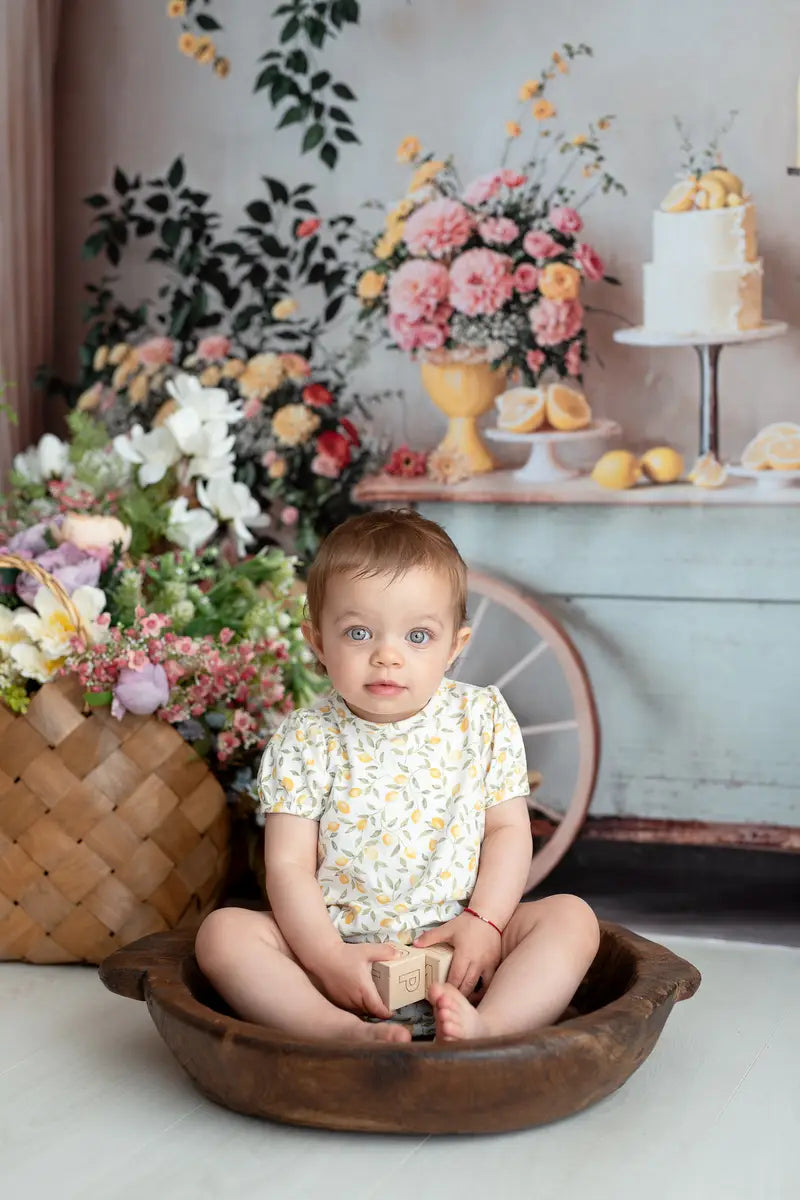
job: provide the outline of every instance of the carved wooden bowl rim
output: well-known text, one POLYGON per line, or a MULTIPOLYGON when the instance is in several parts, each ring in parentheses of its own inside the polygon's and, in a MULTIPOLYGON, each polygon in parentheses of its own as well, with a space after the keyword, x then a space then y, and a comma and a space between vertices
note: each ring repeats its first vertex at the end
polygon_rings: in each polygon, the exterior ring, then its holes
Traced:
MULTIPOLYGON (((529 1034, 472 1042, 353 1043, 324 1039, 301 1039, 218 1012, 198 999, 189 984, 200 977, 193 955, 194 932, 180 929, 150 935, 110 955, 98 969, 105 986, 121 995, 146 1000, 153 1022, 183 1067, 207 1096, 229 1108, 279 1121, 327 1128, 384 1132, 498 1132, 540 1124, 579 1111, 618 1088, 650 1053, 675 1002, 693 996, 702 978, 694 966, 665 947, 616 924, 601 921, 601 946, 596 961, 628 974, 622 994, 595 1009, 529 1034), (392 1111, 381 1111, 379 1099, 393 1093, 392 1111)), ((604 983, 599 970, 594 981, 604 983)))

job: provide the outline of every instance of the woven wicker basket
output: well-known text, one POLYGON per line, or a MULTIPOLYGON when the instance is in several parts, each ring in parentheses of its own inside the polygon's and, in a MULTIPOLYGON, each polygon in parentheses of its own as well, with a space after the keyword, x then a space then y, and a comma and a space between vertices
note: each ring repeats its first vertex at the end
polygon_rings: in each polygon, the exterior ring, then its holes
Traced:
MULTIPOLYGON (((103 708, 85 715, 82 689, 77 679, 67 678, 41 686, 25 715, 14 715, 0 702, 0 959, 41 963, 100 962, 111 952, 145 934, 198 922, 216 903, 227 873, 230 829, 224 792, 206 764, 172 727, 155 717, 126 714, 120 722, 103 708)), ((79 617, 59 584, 34 565, 9 555, 0 555, 0 565, 26 569, 56 593, 79 625, 79 617)))

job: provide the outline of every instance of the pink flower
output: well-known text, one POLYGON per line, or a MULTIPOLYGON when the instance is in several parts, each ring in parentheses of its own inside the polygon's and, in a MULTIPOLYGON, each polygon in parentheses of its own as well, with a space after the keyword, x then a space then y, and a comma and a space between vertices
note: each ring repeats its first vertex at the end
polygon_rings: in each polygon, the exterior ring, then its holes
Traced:
POLYGON ((311 462, 311 469, 314 474, 322 477, 334 479, 338 478, 340 471, 340 467, 337 460, 323 453, 318 453, 311 462))
POLYGON ((447 332, 443 326, 435 324, 423 323, 418 328, 417 336, 419 346, 425 349, 430 350, 440 349, 445 343, 447 332))
POLYGON ((140 715, 149 714, 165 704, 169 697, 169 682, 163 666, 147 662, 139 669, 123 668, 120 672, 114 691, 114 700, 112 704, 112 715, 120 719, 126 711, 140 715))
POLYGON ((516 290, 520 293, 529 293, 535 289, 538 281, 540 270, 529 263, 524 262, 519 265, 514 273, 513 280, 516 290))
POLYGON ((602 279, 605 271, 604 262, 594 249, 587 244, 577 244, 573 251, 575 259, 582 272, 588 279, 596 281, 602 279))
POLYGON ((561 233, 579 233, 583 227, 582 219, 575 209, 566 206, 550 208, 548 219, 551 225, 561 233))
POLYGON ((261 462, 264 467, 268 467, 277 460, 278 456, 277 452, 273 449, 266 450, 262 457, 261 462))
POLYGON ((565 365, 568 373, 572 376, 580 376, 582 369, 581 346, 579 341, 575 341, 570 344, 567 350, 565 357, 565 365))
POLYGON ((151 613, 145 616, 141 621, 141 629, 143 634, 148 637, 157 637, 160 632, 164 622, 161 614, 151 613))
POLYGON ((288 352, 279 354, 279 358, 289 378, 293 380, 300 380, 308 377, 311 373, 311 367, 307 359, 300 355, 292 352, 288 352))
POLYGON ((497 194, 503 182, 501 172, 495 172, 477 177, 466 189, 464 193, 464 202, 471 206, 479 206, 497 194))
POLYGON ((393 452, 389 461, 384 468, 384 474, 408 478, 425 475, 427 466, 427 454, 423 451, 413 451, 404 443, 393 452))
POLYGON ((299 517, 299 511, 296 506, 286 505, 282 510, 280 516, 281 522, 287 526, 292 526, 296 524, 299 517))
POLYGON ((481 222, 478 227, 478 232, 485 242, 504 245, 513 242, 519 234, 519 226, 512 220, 505 217, 490 217, 481 222))
POLYGON ((527 177, 523 174, 514 171, 510 169, 503 169, 501 172, 502 183, 507 187, 512 189, 521 186, 527 181, 527 177))
POLYGON ((137 355, 141 363, 147 366, 156 367, 172 362, 175 350, 175 342, 170 338, 161 336, 151 338, 137 347, 137 355))
POLYGON ((400 313, 390 313, 388 319, 389 329, 399 348, 404 351, 412 351, 419 346, 418 332, 418 326, 411 322, 400 313))
POLYGON ((211 360, 223 359, 227 357, 231 348, 231 340, 227 337, 223 335, 210 335, 201 339, 197 347, 196 353, 198 358, 206 361, 211 360))
POLYGON ((450 300, 457 310, 468 315, 496 313, 507 302, 513 291, 513 282, 511 273, 512 263, 509 257, 487 249, 474 249, 461 254, 452 265, 450 275, 450 300))
POLYGON ((413 255, 428 255, 436 258, 442 257, 449 251, 463 245, 471 235, 473 228, 473 220, 465 207, 457 201, 444 197, 429 202, 417 210, 407 221, 404 232, 404 240, 413 255))
POLYGON ((425 319, 432 319, 437 308, 447 298, 450 282, 448 270, 444 265, 427 261, 407 261, 395 272, 389 287, 389 305, 391 314, 400 316, 413 323, 425 319))
POLYGON ((543 351, 539 350, 533 350, 526 353, 526 362, 529 368, 534 375, 538 374, 545 361, 546 357, 543 351))
POLYGON ((307 218, 299 223, 294 234, 299 240, 310 236, 318 230, 321 224, 320 218, 307 218))
POLYGON ((239 740, 234 732, 229 730, 226 730, 219 733, 217 740, 217 753, 220 761, 224 762, 231 756, 239 744, 239 740))
POLYGON ((534 230, 527 233, 523 242, 523 248, 530 257, 540 259, 551 258, 563 252, 564 248, 547 233, 543 231, 534 230))
POLYGON ((583 307, 578 300, 557 301, 545 298, 529 310, 530 325, 537 342, 543 346, 558 345, 575 337, 583 327, 583 307))
POLYGON ((246 402, 242 411, 245 419, 250 420, 258 416, 262 408, 262 401, 257 397, 251 397, 246 402))

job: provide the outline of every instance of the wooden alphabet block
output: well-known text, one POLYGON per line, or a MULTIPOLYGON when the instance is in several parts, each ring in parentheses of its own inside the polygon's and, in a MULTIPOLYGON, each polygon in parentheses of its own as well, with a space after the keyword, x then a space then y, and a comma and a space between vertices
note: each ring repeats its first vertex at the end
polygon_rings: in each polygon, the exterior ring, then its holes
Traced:
POLYGON ((426 963, 425 982, 426 998, 431 982, 446 982, 454 951, 452 946, 442 943, 425 948, 426 963))
POLYGON ((424 951, 399 945, 394 946, 403 956, 383 962, 374 962, 372 968, 372 975, 381 998, 388 1008, 392 1011, 425 998, 425 990, 426 960, 424 951))

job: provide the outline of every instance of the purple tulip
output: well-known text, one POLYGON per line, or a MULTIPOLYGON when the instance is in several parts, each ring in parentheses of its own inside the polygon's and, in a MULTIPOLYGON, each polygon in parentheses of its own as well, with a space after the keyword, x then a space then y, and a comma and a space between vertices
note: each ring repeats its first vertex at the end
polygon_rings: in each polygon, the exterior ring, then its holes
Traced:
MULTIPOLYGON (((101 565, 98 559, 65 542, 55 549, 50 549, 36 556, 35 561, 59 580, 70 595, 80 586, 97 586, 101 570, 101 565)), ((16 584, 17 596, 31 608, 41 584, 27 573, 19 573, 16 584)))
POLYGON ((146 663, 141 669, 123 668, 120 672, 114 692, 114 698, 111 713, 120 720, 127 710, 138 715, 147 715, 166 704, 171 689, 164 667, 160 664, 146 663))

